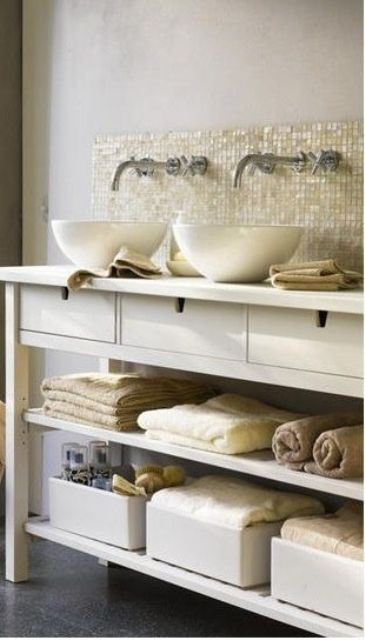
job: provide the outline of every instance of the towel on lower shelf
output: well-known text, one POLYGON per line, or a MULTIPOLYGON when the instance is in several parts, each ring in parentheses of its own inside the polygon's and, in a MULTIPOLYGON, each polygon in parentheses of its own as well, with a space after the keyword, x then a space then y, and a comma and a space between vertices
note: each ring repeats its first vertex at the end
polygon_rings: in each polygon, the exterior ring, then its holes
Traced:
POLYGON ((137 374, 113 374, 85 373, 52 377, 44 380, 41 386, 41 390, 45 398, 44 411, 52 417, 80 422, 117 430, 131 430, 137 428, 137 416, 144 410, 156 407, 170 407, 180 402, 203 402, 215 393, 212 389, 196 381, 163 377, 148 377, 137 374))
POLYGON ((347 501, 336 513, 313 517, 287 519, 281 530, 281 537, 292 542, 327 552, 337 554, 357 560, 363 560, 363 505, 355 501, 347 501))
POLYGON ((345 426, 352 426, 357 425, 362 422, 362 411, 348 411, 346 412, 340 412, 310 416, 289 422, 283 424, 276 429, 272 442, 272 446, 277 462, 295 470, 303 470, 306 463, 313 460, 313 445, 318 436, 323 432, 345 426))
POLYGON ((272 437, 277 426, 294 418, 295 414, 271 406, 252 398, 227 393, 213 398, 198 406, 191 404, 176 406, 170 409, 162 409, 143 412, 138 419, 139 426, 146 430, 147 437, 168 442, 221 453, 232 454, 250 452, 267 448, 271 448, 272 437))
POLYGON ((5 466, 5 407, 4 403, 0 401, 0 483, 4 474, 5 466))
POLYGON ((335 291, 341 289, 351 289, 359 287, 361 285, 363 278, 362 274, 353 271, 343 270, 332 258, 327 260, 298 263, 291 263, 272 265, 270 269, 271 284, 275 287, 283 289, 304 290, 320 290, 335 291))
POLYGON ((154 264, 151 259, 142 254, 133 251, 126 246, 122 246, 114 258, 111 264, 105 269, 98 268, 82 269, 77 270, 68 277, 67 285, 71 290, 76 291, 80 288, 92 278, 97 277, 104 278, 115 277, 136 276, 142 278, 154 278, 162 275, 161 269, 154 264))
POLYGON ((313 454, 314 462, 310 462, 305 465, 305 471, 319 475, 334 478, 344 478, 359 477, 363 476, 363 425, 355 425, 357 426, 344 427, 327 431, 323 433, 316 439, 313 449, 313 454))
POLYGON ((207 522, 240 529, 260 523, 280 521, 292 516, 320 514, 324 513, 324 508, 320 501, 309 496, 270 489, 255 484, 239 478, 215 475, 208 475, 195 480, 188 485, 161 490, 153 495, 152 501, 155 506, 170 510, 207 522))

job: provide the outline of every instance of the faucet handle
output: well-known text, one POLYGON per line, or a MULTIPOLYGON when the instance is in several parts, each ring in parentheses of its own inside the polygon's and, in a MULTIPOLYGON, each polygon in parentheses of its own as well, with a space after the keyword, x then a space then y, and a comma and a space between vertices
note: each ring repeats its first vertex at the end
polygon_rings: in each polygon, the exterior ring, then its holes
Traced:
POLYGON ((333 172, 337 170, 339 165, 340 155, 338 152, 331 149, 325 150, 321 149, 316 157, 312 152, 308 152, 308 156, 313 163, 312 168, 312 175, 315 175, 320 168, 324 168, 324 171, 329 171, 333 172))

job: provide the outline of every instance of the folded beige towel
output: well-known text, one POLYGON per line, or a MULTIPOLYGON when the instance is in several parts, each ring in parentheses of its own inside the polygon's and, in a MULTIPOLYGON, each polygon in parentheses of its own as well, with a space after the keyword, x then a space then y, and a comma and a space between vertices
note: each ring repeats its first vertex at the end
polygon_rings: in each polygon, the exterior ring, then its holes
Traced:
POLYGON ((344 270, 337 264, 335 260, 329 259, 328 260, 297 263, 291 263, 272 265, 270 269, 271 284, 275 287, 283 289, 304 290, 320 290, 335 291, 341 289, 350 289, 359 287, 361 285, 363 278, 362 274, 352 271, 344 270))
POLYGON ((313 451, 314 462, 305 463, 305 471, 319 475, 334 478, 342 478, 363 477, 363 425, 357 425, 355 426, 347 426, 323 432, 316 440, 314 444, 313 451))
POLYGON ((5 466, 5 407, 4 403, 0 401, 0 483, 4 474, 5 466))
POLYGON ((114 258, 112 263, 105 269, 98 268, 82 269, 78 269, 68 278, 67 285, 71 290, 76 291, 86 283, 93 277, 98 277, 102 278, 136 276, 142 278, 153 278, 162 275, 161 269, 154 264, 151 259, 143 255, 133 251, 126 246, 122 246, 114 258))
POLYGON ((117 430, 129 430, 137 428, 137 416, 144 410, 156 407, 170 407, 181 402, 203 402, 215 393, 212 389, 196 381, 184 379, 176 379, 164 377, 148 377, 137 374, 116 374, 82 373, 48 378, 42 381, 41 390, 45 398, 44 412, 56 418, 79 421, 117 430))
POLYGON ((291 518, 285 521, 281 530, 281 537, 295 543, 358 560, 363 560, 363 506, 360 502, 348 501, 334 514, 296 518, 291 518))
POLYGON ((208 475, 195 480, 187 485, 162 490, 155 493, 152 498, 153 505, 191 517, 197 520, 234 528, 240 529, 260 523, 280 521, 291 516, 322 514, 324 509, 320 501, 310 496, 267 488, 239 478, 216 475, 208 475))
POLYGON ((150 438, 206 450, 229 454, 246 453, 271 447, 272 437, 277 426, 295 417, 293 413, 273 407, 255 399, 233 394, 224 394, 209 400, 202 405, 187 404, 165 409, 146 411, 141 414, 138 419, 139 426, 146 430, 146 436, 150 438))
POLYGON ((327 414, 322 414, 303 418, 283 424, 277 428, 273 437, 272 446, 277 462, 295 470, 303 470, 306 463, 313 460, 313 446, 316 439, 322 432, 341 427, 357 425, 362 422, 362 411, 350 411, 327 414))

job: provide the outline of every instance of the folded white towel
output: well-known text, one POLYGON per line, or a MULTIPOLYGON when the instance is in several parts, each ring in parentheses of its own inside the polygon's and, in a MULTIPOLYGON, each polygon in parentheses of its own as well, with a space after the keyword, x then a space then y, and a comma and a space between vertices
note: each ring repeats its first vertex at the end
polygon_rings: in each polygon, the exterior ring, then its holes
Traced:
POLYGON ((272 438, 276 428, 281 424, 295 419, 299 415, 276 408, 254 399, 234 394, 222 394, 200 405, 189 404, 179 405, 169 409, 161 409, 146 411, 140 414, 137 425, 146 430, 146 436, 150 438, 222 453, 233 454, 271 448, 272 438))
POLYGON ((320 501, 309 496, 270 489, 255 484, 239 478, 214 475, 210 475, 199 478, 188 485, 161 490, 153 495, 152 501, 155 506, 189 516, 198 520, 238 529, 259 523, 279 521, 291 517, 324 514, 324 508, 320 501))

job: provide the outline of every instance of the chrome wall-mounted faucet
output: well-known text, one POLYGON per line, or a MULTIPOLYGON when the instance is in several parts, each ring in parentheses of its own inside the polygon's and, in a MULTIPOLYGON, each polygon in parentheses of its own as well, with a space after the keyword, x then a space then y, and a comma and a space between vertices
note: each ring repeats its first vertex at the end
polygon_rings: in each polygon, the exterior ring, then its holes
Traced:
POLYGON ((246 167, 250 166, 249 172, 252 176, 257 168, 263 173, 268 174, 273 173, 277 165, 290 165, 294 173, 298 173, 302 172, 308 163, 312 163, 312 176, 321 168, 325 171, 336 171, 339 165, 340 155, 337 151, 330 149, 328 150, 321 150, 316 157, 311 151, 307 155, 300 151, 296 156, 289 157, 287 156, 280 156, 270 153, 261 154, 260 152, 246 155, 238 162, 234 176, 233 185, 236 189, 241 186, 242 175, 246 167))
POLYGON ((322 149, 316 156, 311 152, 308 153, 308 157, 312 163, 312 175, 315 175, 320 168, 324 169, 325 172, 329 171, 332 172, 337 171, 339 165, 340 155, 339 153, 331 149, 327 150, 322 149))
POLYGON ((134 174, 140 177, 152 177, 156 169, 164 169, 168 175, 175 176, 188 176, 203 175, 207 172, 208 162, 206 156, 192 156, 190 161, 183 155, 179 157, 170 157, 165 161, 156 161, 150 158, 144 158, 137 161, 133 156, 130 160, 121 162, 116 169, 112 181, 112 191, 119 191, 120 179, 123 173, 127 170, 132 170, 134 174))

